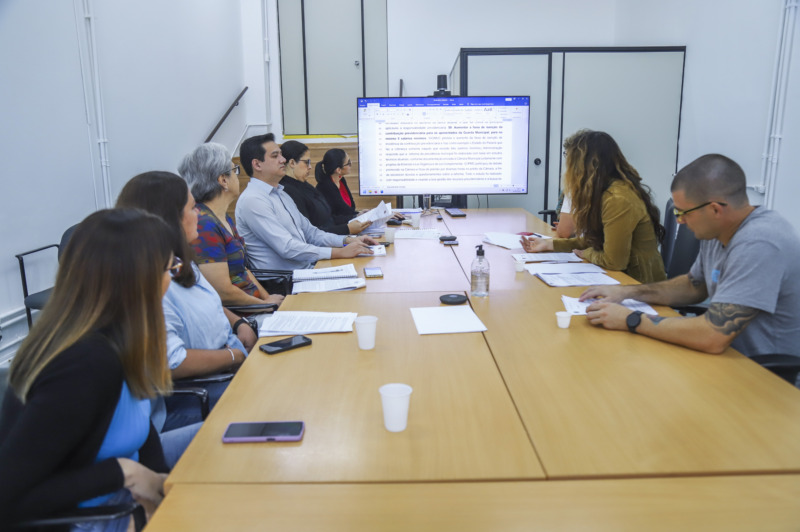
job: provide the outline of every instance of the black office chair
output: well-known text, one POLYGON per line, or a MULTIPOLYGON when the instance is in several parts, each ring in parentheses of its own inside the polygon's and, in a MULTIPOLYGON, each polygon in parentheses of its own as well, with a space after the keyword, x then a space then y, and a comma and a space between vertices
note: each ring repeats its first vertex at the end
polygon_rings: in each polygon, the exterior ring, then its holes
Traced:
MULTIPOLYGON (((146 523, 146 516, 143 507, 134 501, 127 504, 86 508, 78 508, 48 516, 28 519, 12 524, 10 528, 21 530, 60 527, 86 522, 106 521, 132 515, 134 520, 135 531, 142 531, 146 523)), ((1 366, 0 371, 0 405, 3 401, 8 385, 9 366, 1 366)))
POLYGON ((77 225, 77 224, 68 228, 63 234, 59 244, 52 244, 28 251, 15 255, 19 263, 20 272, 27 318, 29 329, 32 325, 32 310, 42 310, 49 299, 53 287, 29 295, 28 288, 27 277, 24 262, 24 257, 52 248, 57 248, 57 257, 60 261, 61 254, 77 225))
MULTIPOLYGON (((678 224, 673 212, 674 204, 670 197, 666 205, 664 217, 665 238, 661 245, 661 254, 668 279, 688 273, 699 252, 700 242, 685 224, 678 224)), ((706 312, 707 306, 701 304, 673 308, 683 315, 701 315, 706 312)))
MULTIPOLYGON (((262 286, 271 294, 286 295, 290 295, 292 292, 293 281, 292 276, 293 272, 290 270, 258 269, 253 267, 248 256, 248 268, 253 274, 262 286)), ((231 307, 227 307, 234 312, 238 312, 231 307)))
POLYGON ((667 203, 664 215, 664 224, 666 235, 661 247, 661 253, 668 279, 688 273, 699 252, 700 242, 685 224, 678 224, 673 212, 674 204, 670 198, 667 203))
POLYGON ((537 212, 542 218, 545 221, 552 226, 557 220, 558 222, 559 211, 552 209, 545 210, 541 210, 537 212))
POLYGON ((755 362, 761 365, 775 374, 795 386, 800 372, 800 356, 781 354, 766 354, 764 355, 756 355, 749 358, 755 362))

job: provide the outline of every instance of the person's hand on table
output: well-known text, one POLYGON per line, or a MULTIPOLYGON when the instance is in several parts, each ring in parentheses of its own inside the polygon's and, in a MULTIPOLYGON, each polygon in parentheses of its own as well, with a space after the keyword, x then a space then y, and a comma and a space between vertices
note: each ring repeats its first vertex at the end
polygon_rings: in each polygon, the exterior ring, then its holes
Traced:
POLYGON ((367 235, 365 235, 363 236, 356 237, 356 241, 357 240, 366 245, 377 245, 380 243, 371 237, 367 235))
POLYGON ((341 248, 341 258, 351 258, 355 257, 360 254, 365 254, 372 255, 373 251, 369 248, 368 244, 367 244, 360 240, 356 240, 347 245, 343 248, 341 248))
POLYGON ((608 302, 604 300, 593 302, 587 309, 587 318, 590 324, 597 326, 601 326, 607 329, 616 330, 628 330, 626 319, 632 311, 628 308, 616 303, 608 302))
POLYGON ((357 234, 369 227, 372 223, 371 221, 365 222, 361 222, 356 219, 354 219, 347 223, 348 227, 349 233, 353 235, 357 234))
POLYGON ((618 285, 602 285, 600 286, 594 286, 587 288, 580 296, 578 300, 582 302, 591 299, 598 299, 602 298, 606 303, 619 303, 626 298, 623 293, 623 287, 618 285))
POLYGON ((584 256, 584 251, 586 250, 580 250, 574 249, 572 250, 575 255, 584 260, 586 260, 584 256))
POLYGON ((236 334, 237 337, 242 343, 248 352, 252 350, 256 343, 258 339, 256 334, 251 327, 247 324, 242 323, 238 328, 236 334))
POLYGON ((553 251, 553 243, 552 239, 546 239, 522 236, 520 241, 525 252, 530 253, 544 252, 553 251))
POLYGON ((265 303, 271 304, 275 304, 279 306, 284 301, 285 297, 284 295, 276 294, 271 294, 265 299, 265 303))
POLYGON ((396 212, 397 213, 393 213, 392 218, 398 220, 403 220, 406 218, 402 213, 396 212))

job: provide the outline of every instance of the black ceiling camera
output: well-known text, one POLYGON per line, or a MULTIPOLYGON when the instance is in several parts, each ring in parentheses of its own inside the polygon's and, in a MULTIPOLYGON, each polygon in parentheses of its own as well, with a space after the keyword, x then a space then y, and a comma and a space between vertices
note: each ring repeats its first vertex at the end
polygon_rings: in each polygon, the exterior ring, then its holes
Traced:
POLYGON ((451 92, 447 90, 447 75, 437 75, 437 89, 432 96, 436 97, 445 96, 450 96, 451 92))

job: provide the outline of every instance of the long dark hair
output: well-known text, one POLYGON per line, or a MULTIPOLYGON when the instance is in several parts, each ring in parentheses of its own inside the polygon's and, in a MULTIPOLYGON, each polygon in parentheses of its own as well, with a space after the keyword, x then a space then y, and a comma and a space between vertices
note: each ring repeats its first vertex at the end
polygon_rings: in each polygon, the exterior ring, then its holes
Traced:
POLYGON ((659 242, 663 241, 665 230, 661 223, 659 210, 653 203, 649 187, 643 184, 638 172, 628 163, 614 139, 606 133, 598 131, 580 130, 565 140, 564 145, 567 155, 565 175, 566 189, 569 193, 572 201, 572 214, 578 235, 582 233, 585 240, 590 247, 599 250, 603 248, 604 236, 602 216, 602 195, 614 181, 619 180, 625 183, 633 189, 644 204, 659 242))
POLYGON ((345 162, 346 152, 343 150, 338 148, 334 148, 327 151, 323 157, 322 161, 318 162, 315 166, 315 177, 318 183, 325 181, 332 181, 332 176, 336 169, 344 166, 345 162))
POLYGON ((180 273, 173 279, 182 286, 189 288, 197 282, 191 264, 194 259, 194 254, 188 242, 182 226, 183 210, 189 198, 189 191, 187 183, 177 175, 169 172, 159 171, 150 171, 133 177, 123 188, 117 200, 116 207, 124 207, 139 208, 162 218, 170 228, 170 236, 175 256, 181 259, 184 265, 180 273))
POLYGON ((173 385, 166 360, 166 335, 162 305, 162 283, 172 252, 166 223, 158 217, 136 209, 99 210, 81 222, 71 236, 61 256, 55 286, 48 302, 15 356, 10 369, 10 383, 16 395, 24 402, 35 379, 56 356, 93 331, 102 331, 115 348, 122 364, 126 382, 134 396, 142 398, 168 393, 173 385))

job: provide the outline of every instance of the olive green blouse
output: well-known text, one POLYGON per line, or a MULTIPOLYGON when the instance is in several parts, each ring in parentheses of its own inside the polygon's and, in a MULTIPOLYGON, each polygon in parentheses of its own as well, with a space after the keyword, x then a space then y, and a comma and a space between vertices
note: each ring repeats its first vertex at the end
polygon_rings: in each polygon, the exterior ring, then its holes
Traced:
POLYGON ((615 180, 602 195, 602 219, 604 235, 603 250, 590 249, 582 238, 553 239, 554 252, 568 252, 574 249, 585 249, 584 259, 608 270, 620 270, 642 283, 647 283, 666 279, 665 269, 658 247, 658 241, 644 203, 631 186, 620 180, 615 180))

